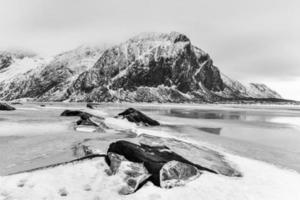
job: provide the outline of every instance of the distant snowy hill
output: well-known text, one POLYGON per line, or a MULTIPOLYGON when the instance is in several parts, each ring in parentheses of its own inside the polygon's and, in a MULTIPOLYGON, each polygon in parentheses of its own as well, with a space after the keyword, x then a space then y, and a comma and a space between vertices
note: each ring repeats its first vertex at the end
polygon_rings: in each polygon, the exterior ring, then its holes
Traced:
POLYGON ((278 98, 278 99, 282 98, 278 93, 274 91, 269 88, 264 84, 252 83, 247 84, 243 84, 238 81, 234 80, 223 74, 221 74, 221 77, 225 86, 225 87, 221 94, 222 96, 230 98, 234 97, 237 98, 278 98))
POLYGON ((90 47, 82 46, 74 50, 62 53, 50 59, 45 59, 34 56, 35 57, 23 57, 25 58, 12 57, 11 64, 0 71, 0 97, 4 100, 11 100, 21 98, 35 98, 40 100, 55 101, 63 100, 65 91, 78 75, 92 67, 99 57, 103 50, 97 47, 90 47))
POLYGON ((231 99, 256 98, 260 99, 273 98, 280 99, 280 95, 263 84, 257 84, 253 83, 245 85, 228 77, 220 72, 209 55, 199 48, 193 45, 188 37, 175 31, 168 34, 152 33, 144 33, 134 37, 119 45, 108 48, 91 47, 83 46, 68 52, 57 55, 50 59, 44 59, 33 55, 29 56, 21 56, 0 52, 0 100, 11 100, 21 98, 33 98, 40 101, 94 101, 98 102, 107 101, 152 102, 211 102, 231 99))

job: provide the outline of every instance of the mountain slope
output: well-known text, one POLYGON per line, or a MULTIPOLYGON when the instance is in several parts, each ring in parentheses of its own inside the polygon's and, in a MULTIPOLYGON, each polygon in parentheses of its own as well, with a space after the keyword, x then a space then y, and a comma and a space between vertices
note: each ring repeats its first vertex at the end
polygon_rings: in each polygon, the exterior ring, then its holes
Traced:
POLYGON ((253 83, 247 84, 243 84, 238 81, 234 80, 223 74, 221 74, 222 79, 225 86, 224 91, 220 94, 224 97, 231 98, 275 98, 280 99, 282 98, 279 94, 268 87, 264 84, 253 83))
POLYGON ((76 49, 58 55, 51 59, 47 59, 47 60, 35 57, 28 57, 20 58, 12 57, 13 63, 6 67, 6 71, 0 71, 0 93, 1 99, 10 100, 20 98, 38 98, 39 100, 54 101, 59 101, 64 99, 63 95, 65 91, 78 75, 93 66, 93 65, 101 54, 103 49, 96 47, 87 47, 83 46, 76 49))
POLYGON ((106 50, 91 69, 81 74, 68 91, 70 101, 133 101, 150 102, 154 101, 161 102, 196 102, 221 100, 224 98, 239 98, 243 97, 264 98, 270 97, 275 98, 280 96, 272 96, 270 92, 265 97, 262 91, 254 87, 248 89, 244 86, 234 87, 232 80, 229 85, 227 80, 224 81, 218 68, 213 65, 213 61, 207 53, 200 49, 192 45, 190 40, 183 34, 173 32, 169 34, 146 33, 136 36, 121 44, 106 50))
POLYGON ((71 51, 60 54, 49 60, 35 57, 8 57, 0 54, 0 99, 9 100, 20 98, 32 98, 42 101, 94 101, 98 102, 107 101, 152 102, 211 102, 229 99, 256 98, 281 98, 279 94, 262 84, 256 84, 244 85, 237 81, 231 79, 220 72, 209 55, 199 48, 193 45, 188 37, 175 31, 167 34, 155 33, 144 33, 130 39, 125 42, 107 49, 99 48, 81 47, 71 51))

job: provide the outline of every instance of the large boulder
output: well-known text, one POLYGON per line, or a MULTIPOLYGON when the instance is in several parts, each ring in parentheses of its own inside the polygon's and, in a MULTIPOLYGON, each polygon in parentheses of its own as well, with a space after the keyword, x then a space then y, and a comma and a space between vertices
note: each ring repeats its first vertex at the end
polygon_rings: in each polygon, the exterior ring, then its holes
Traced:
MULTIPOLYGON (((136 136, 128 131, 114 136, 110 134, 100 136, 105 138, 93 139, 84 141, 76 145, 76 149, 82 149, 91 153, 99 153, 106 154, 111 144, 111 141, 126 140, 135 144, 139 146, 141 144, 146 144, 146 145, 158 148, 159 147, 167 146, 171 152, 175 152, 187 160, 198 165, 200 165, 217 173, 224 176, 233 177, 241 177, 242 173, 239 171, 237 166, 233 163, 226 159, 226 156, 222 152, 212 149, 212 147, 208 147, 206 143, 200 143, 194 144, 186 142, 172 138, 167 138, 143 134, 136 136)), ((87 154, 82 154, 79 156, 84 156, 87 154)))
POLYGON ((17 110, 15 108, 11 106, 6 103, 0 103, 0 110, 4 111, 8 111, 17 110))
MULTIPOLYGON (((193 163, 187 160, 183 157, 172 151, 166 146, 150 146, 143 144, 139 145, 123 140, 121 140, 114 143, 110 144, 108 151, 108 155, 112 153, 117 154, 122 156, 126 159, 132 162, 138 163, 142 163, 151 175, 150 179, 156 186, 171 187, 169 183, 173 180, 178 180, 182 182, 189 179, 190 177, 198 175, 198 170, 202 170, 217 173, 212 170, 193 163), (172 161, 178 161, 176 162, 168 163, 172 161), (186 173, 183 172, 187 169, 186 173)), ((109 165, 112 164, 109 155, 107 159, 109 165)), ((174 187, 177 184, 173 184, 174 187)))
POLYGON ((161 124, 157 121, 152 119, 141 112, 133 108, 129 108, 124 111, 118 114, 118 117, 122 117, 127 119, 128 121, 133 122, 138 124, 142 124, 148 126, 157 126, 161 124))

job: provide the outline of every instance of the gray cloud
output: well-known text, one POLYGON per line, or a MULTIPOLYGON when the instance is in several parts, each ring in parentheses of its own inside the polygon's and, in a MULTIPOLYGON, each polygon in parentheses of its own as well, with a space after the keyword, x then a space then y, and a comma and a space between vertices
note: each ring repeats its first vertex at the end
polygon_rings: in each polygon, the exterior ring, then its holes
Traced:
MULTIPOLYGON (((76 47, 83 43, 118 43, 140 32, 150 31, 167 32, 175 30, 187 34, 195 45, 210 53, 216 65, 220 67, 223 72, 244 81, 267 81, 272 82, 292 79, 296 80, 300 75, 299 65, 300 61, 298 54, 300 50, 300 30, 299 15, 300 2, 296 0, 254 0, 250 1, 242 0, 229 0, 225 1, 219 0, 150 0, 51 0, 0 0, 0 48, 14 47, 32 49, 43 54, 53 54, 76 47)), ((290 88, 290 94, 293 90, 291 84, 287 82, 286 88, 290 88)))

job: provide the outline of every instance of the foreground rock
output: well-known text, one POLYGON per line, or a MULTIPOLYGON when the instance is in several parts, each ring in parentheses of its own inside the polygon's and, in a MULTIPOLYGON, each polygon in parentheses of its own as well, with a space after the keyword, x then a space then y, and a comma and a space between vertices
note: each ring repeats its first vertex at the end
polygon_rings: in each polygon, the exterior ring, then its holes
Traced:
POLYGON ((157 121, 152 119, 141 112, 133 108, 128 108, 123 112, 118 114, 119 117, 122 117, 127 119, 128 121, 133 122, 138 124, 142 124, 146 126, 157 126, 161 124, 157 121))
MULTIPOLYGON (((165 145, 169 148, 169 151, 175 152, 181 156, 185 159, 197 165, 202 166, 215 172, 222 175, 232 177, 239 177, 243 175, 237 170, 233 163, 230 163, 221 152, 216 151, 206 146, 199 144, 195 145, 187 142, 182 141, 172 138, 165 138, 153 136, 142 134, 136 137, 127 137, 126 133, 124 133, 124 139, 137 145, 144 144, 151 146, 161 147, 165 145)), ((99 153, 106 154, 112 141, 117 141, 121 139, 121 135, 114 137, 107 135, 104 137, 111 137, 108 139, 92 139, 81 142, 74 146, 78 152, 99 153)), ((82 154, 82 153, 78 156, 84 156, 89 154, 82 154)))
MULTIPOLYGON (((197 164, 192 163, 176 153, 171 151, 168 147, 164 146, 150 146, 143 144, 139 145, 126 141, 118 141, 109 145, 108 154, 112 154, 111 153, 120 155, 124 157, 128 160, 132 162, 138 163, 142 163, 151 175, 150 179, 155 185, 163 187, 171 187, 176 186, 176 182, 184 182, 184 180, 188 180, 190 178, 198 175, 198 169, 207 171, 215 173, 213 170, 203 167, 197 164)), ((108 164, 114 168, 117 166, 112 159, 108 156, 108 164)))
POLYGON ((0 103, 0 110, 4 111, 8 111, 17 110, 15 108, 11 106, 6 103, 0 103))

